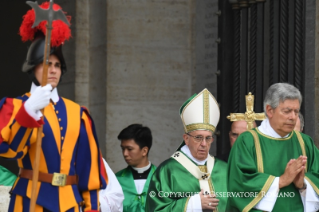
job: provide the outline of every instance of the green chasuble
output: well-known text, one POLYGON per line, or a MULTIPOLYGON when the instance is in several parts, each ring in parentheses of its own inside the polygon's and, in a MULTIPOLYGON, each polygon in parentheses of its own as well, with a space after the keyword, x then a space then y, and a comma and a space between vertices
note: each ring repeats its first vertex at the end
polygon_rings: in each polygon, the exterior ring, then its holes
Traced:
POLYGON ((123 208, 123 212, 144 212, 145 210, 145 201, 150 180, 152 176, 155 171, 156 167, 152 164, 151 169, 149 173, 144 186, 142 194, 138 194, 136 189, 134 180, 132 172, 130 167, 128 167, 116 173, 116 176, 122 188, 124 195, 123 208))
MULTIPOLYGON (((302 133, 292 131, 287 138, 273 138, 263 134, 256 128, 255 129, 242 133, 238 138, 231 150, 228 162, 228 169, 229 173, 228 184, 228 188, 229 192, 235 192, 236 196, 228 199, 233 212, 234 211, 261 211, 253 208, 263 197, 270 187, 275 177, 279 177, 284 173, 286 166, 290 159, 295 159, 302 155, 307 156, 307 162, 305 178, 312 186, 315 192, 319 195, 319 152, 317 148, 310 137, 302 133)), ((279 193, 270 195, 277 195, 277 199, 272 212, 283 212, 287 211, 302 212, 304 211, 300 193, 293 183, 288 186, 280 189, 279 193)))
MULTIPOLYGON (((190 197, 201 192, 199 180, 192 175, 186 168, 173 158, 169 158, 158 167, 150 182, 146 203, 146 211, 149 212, 181 212, 186 211, 188 202, 190 197)), ((227 178, 227 163, 217 159, 215 159, 214 166, 210 176, 210 185, 213 192, 226 192, 227 178)), ((225 212, 226 210, 227 198, 222 198, 223 194, 219 193, 218 197, 219 201, 218 210, 214 211, 225 212)), ((180 153, 184 154, 193 164, 197 165, 182 152, 180 153)))
POLYGON ((11 172, 5 168, 1 166, 0 167, 0 186, 13 186, 14 183, 17 177, 16 175, 15 175, 11 172))

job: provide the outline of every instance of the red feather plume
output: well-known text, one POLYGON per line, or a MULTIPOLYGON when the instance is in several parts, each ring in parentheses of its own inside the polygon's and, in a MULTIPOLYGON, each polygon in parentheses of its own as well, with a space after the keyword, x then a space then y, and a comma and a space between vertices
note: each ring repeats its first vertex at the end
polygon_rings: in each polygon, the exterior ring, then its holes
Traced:
MULTIPOLYGON (((23 20, 19 30, 19 33, 21 36, 22 41, 25 42, 29 40, 33 40, 36 33, 40 31, 41 32, 45 35, 46 33, 46 25, 47 21, 42 21, 39 25, 34 28, 32 28, 32 26, 35 20, 35 13, 33 9, 31 9, 27 11, 27 13, 23 16, 23 20)), ((52 26, 53 28, 51 32, 51 46, 54 47, 60 46, 64 41, 69 39, 71 36, 71 30, 67 24, 60 20, 56 20, 52 22, 52 26)), ((45 2, 40 5, 40 7, 44 9, 48 9, 50 4, 49 2, 45 2)), ((62 9, 59 5, 55 4, 53 4, 53 9, 57 11, 57 10, 62 9)), ((71 16, 67 16, 67 18, 70 24, 71 18, 71 16)))

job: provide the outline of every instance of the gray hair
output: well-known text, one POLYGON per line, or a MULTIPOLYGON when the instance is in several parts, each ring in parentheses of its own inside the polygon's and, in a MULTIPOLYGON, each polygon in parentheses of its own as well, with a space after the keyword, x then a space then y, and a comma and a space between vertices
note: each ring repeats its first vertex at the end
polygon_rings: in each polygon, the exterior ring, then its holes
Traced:
POLYGON ((302 96, 300 92, 297 88, 290 84, 286 83, 277 83, 272 85, 271 85, 266 92, 265 98, 264 101, 264 111, 267 117, 266 108, 266 106, 269 105, 274 109, 278 106, 280 102, 284 102, 285 100, 289 99, 293 100, 298 99, 301 106, 302 100, 302 96))
POLYGON ((301 112, 299 112, 300 126, 300 131, 303 131, 304 125, 304 118, 301 112))

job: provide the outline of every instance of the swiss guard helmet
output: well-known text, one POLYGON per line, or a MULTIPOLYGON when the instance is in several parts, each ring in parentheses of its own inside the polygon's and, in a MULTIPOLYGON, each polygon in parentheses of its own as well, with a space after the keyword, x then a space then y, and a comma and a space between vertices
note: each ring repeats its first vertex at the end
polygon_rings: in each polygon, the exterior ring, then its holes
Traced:
MULTIPOLYGON (((42 21, 37 27, 31 28, 35 20, 35 13, 33 9, 31 9, 23 16, 23 20, 19 32, 24 42, 30 40, 32 41, 27 53, 26 59, 23 64, 22 68, 22 72, 28 73, 31 80, 37 85, 39 85, 39 83, 35 77, 34 72, 34 68, 39 64, 43 62, 45 45, 46 21, 42 21)), ((60 20, 54 20, 52 23, 51 42, 50 55, 54 54, 60 60, 61 66, 61 79, 63 74, 67 72, 65 61, 62 52, 62 46, 65 40, 68 40, 71 36, 71 30, 67 24, 60 20)), ((50 4, 49 2, 44 2, 39 6, 44 9, 48 9, 50 4)), ((54 4, 52 9, 57 10, 62 9, 58 4, 54 4)), ((68 21, 70 22, 71 18, 70 16, 67 16, 68 21)))

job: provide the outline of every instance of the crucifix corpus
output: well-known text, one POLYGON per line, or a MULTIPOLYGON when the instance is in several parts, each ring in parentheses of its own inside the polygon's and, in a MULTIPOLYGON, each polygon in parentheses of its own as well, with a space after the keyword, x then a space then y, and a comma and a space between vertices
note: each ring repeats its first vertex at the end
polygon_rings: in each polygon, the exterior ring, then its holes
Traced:
POLYGON ((250 92, 245 96, 246 100, 246 112, 244 113, 230 113, 230 115, 226 118, 233 122, 234 121, 238 121, 243 120, 247 122, 247 129, 249 130, 253 128, 253 122, 256 120, 263 121, 266 117, 264 113, 255 113, 254 110, 254 95, 250 94, 252 93, 250 92))
MULTIPOLYGON (((56 20, 60 20, 69 25, 69 23, 65 15, 62 10, 56 10, 58 11, 53 10, 53 0, 50 0, 50 5, 48 9, 43 9, 39 6, 37 2, 27 1, 27 4, 33 8, 35 12, 35 20, 32 29, 38 25, 43 21, 47 21, 46 30, 47 28, 46 34, 45 47, 44 51, 43 66, 43 73, 41 87, 45 86, 47 83, 48 65, 50 53, 51 41, 52 21, 56 20)), ((38 180, 39 168, 39 162, 41 149, 42 139, 43 126, 38 128, 37 139, 34 168, 33 166, 34 173, 33 171, 32 186, 30 205, 30 212, 35 211, 35 207, 37 196, 37 184, 38 180)), ((44 114, 44 110, 42 108, 41 112, 44 114)))

